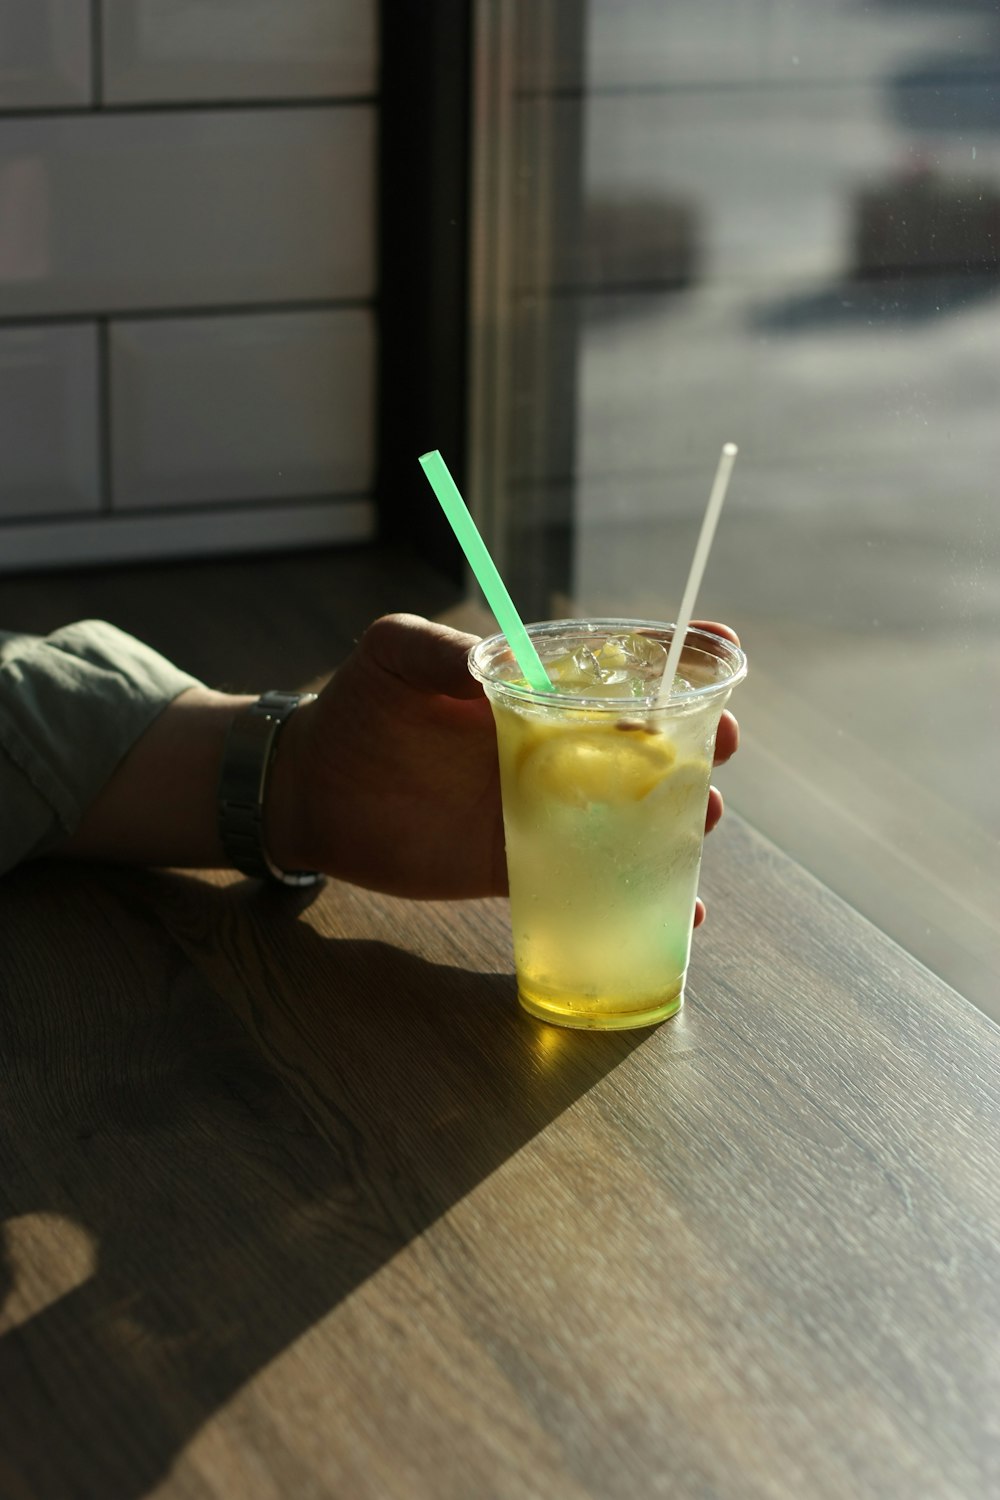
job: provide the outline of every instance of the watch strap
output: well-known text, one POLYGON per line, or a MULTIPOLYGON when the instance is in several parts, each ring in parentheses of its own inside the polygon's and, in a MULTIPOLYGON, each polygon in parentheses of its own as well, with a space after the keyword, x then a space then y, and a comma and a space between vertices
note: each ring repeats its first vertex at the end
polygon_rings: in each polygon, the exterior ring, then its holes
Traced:
POLYGON ((219 836, 230 864, 243 873, 254 878, 273 880, 290 887, 312 886, 321 878, 317 871, 281 871, 268 856, 263 839, 263 811, 269 775, 277 750, 281 732, 290 715, 303 703, 312 701, 317 695, 270 690, 234 718, 228 734, 221 767, 218 797, 219 836))

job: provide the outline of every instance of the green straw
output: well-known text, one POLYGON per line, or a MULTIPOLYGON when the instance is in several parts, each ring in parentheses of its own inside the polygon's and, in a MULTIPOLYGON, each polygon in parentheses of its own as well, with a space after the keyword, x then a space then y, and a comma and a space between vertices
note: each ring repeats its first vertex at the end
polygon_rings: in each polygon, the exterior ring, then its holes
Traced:
POLYGON ((421 456, 419 461, 496 619, 510 646, 522 674, 534 691, 552 692, 552 684, 471 515, 439 451, 435 450, 421 456))

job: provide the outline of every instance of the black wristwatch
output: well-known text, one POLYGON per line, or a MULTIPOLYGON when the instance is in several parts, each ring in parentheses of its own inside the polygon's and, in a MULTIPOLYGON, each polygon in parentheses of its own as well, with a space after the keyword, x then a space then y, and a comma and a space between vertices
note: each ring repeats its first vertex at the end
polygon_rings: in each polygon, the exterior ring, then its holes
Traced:
POLYGON ((313 700, 317 695, 272 690, 264 693, 255 703, 235 717, 229 731, 223 756, 218 793, 219 832, 224 851, 233 866, 247 876, 275 881, 290 887, 312 886, 322 878, 317 871, 281 871, 270 858, 263 841, 263 807, 269 774, 283 726, 299 705, 313 700))

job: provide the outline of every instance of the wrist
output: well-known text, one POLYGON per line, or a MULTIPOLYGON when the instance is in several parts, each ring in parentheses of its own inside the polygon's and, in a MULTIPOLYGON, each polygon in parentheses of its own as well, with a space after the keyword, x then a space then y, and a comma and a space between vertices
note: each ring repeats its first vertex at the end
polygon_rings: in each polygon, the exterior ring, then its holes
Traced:
POLYGON ((233 720, 256 700, 251 697, 231 695, 198 685, 181 693, 158 715, 121 760, 59 851, 62 855, 159 866, 200 867, 220 865, 225 860, 218 836, 216 812, 216 788, 226 740, 233 720))

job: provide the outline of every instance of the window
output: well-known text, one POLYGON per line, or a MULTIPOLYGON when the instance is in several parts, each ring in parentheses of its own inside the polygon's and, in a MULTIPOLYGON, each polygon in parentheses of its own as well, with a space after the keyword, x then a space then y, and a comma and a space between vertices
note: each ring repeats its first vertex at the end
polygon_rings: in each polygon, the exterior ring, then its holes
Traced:
POLYGON ((525 613, 622 613, 668 619, 676 609, 720 447, 731 438, 741 451, 697 611, 739 627, 752 668, 737 704, 745 745, 721 781, 729 803, 949 982, 1000 1019, 994 981, 1000 957, 1000 794, 994 769, 1000 716, 1000 480, 1000 26, 994 5, 954 0, 761 0, 736 7, 713 0, 590 0, 589 5, 478 4, 470 492, 525 613))

